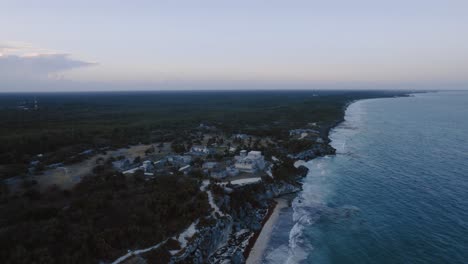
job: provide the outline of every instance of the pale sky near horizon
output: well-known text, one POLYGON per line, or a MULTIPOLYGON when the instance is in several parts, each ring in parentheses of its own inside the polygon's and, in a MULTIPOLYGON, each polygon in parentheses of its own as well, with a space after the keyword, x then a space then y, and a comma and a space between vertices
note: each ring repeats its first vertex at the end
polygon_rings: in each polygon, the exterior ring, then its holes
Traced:
POLYGON ((168 87, 203 88, 205 83, 226 84, 231 88, 252 83, 277 84, 300 84, 301 88, 310 85, 339 88, 343 84, 366 84, 369 88, 390 87, 409 88, 413 84, 420 88, 464 88, 468 83, 468 0, 395 0, 391 1, 363 0, 298 1, 258 0, 142 1, 81 0, 77 1, 50 0, 34 1, 0 1, 0 91, 45 90, 85 90, 123 88, 163 89, 168 87))

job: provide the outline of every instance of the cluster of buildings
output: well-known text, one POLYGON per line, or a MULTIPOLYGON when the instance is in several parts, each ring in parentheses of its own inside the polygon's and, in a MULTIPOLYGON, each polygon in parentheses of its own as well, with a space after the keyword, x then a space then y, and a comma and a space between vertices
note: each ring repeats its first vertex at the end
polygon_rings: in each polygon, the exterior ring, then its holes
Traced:
MULTIPOLYGON (((152 161, 148 160, 146 160, 140 165, 135 167, 131 165, 131 163, 127 166, 133 167, 133 168, 126 170, 123 171, 123 174, 132 174, 138 171, 142 171, 143 172, 145 176, 154 176, 155 168, 152 161)), ((128 159, 124 159, 123 162, 125 164, 129 164, 129 160, 128 159)), ((116 162, 114 162, 113 165, 118 168, 118 166, 116 162)))
MULTIPOLYGON (((124 159, 113 162, 113 166, 125 174, 132 174, 138 171, 142 171, 145 176, 150 176, 179 173, 188 174, 193 171, 198 175, 202 174, 217 179, 223 179, 227 177, 245 176, 254 175, 258 176, 258 174, 264 172, 268 166, 263 155, 260 151, 251 151, 241 150, 236 156, 232 157, 239 149, 230 144, 224 144, 222 138, 219 141, 217 136, 216 142, 208 146, 204 145, 192 145, 187 153, 179 155, 168 155, 158 160, 146 160, 142 162, 132 162, 128 159, 124 159), (225 148, 224 152, 219 150, 220 147, 225 148), (217 146, 219 142, 220 141, 221 146, 217 146)), ((244 140, 251 137, 246 134, 233 134, 232 139, 244 140)), ((209 126, 202 124, 198 128, 210 128, 209 126)))
POLYGON ((27 111, 32 110, 36 111, 40 109, 39 108, 38 102, 36 98, 34 98, 34 100, 32 102, 28 101, 23 101, 18 104, 17 109, 20 110, 27 111))
POLYGON ((251 151, 241 150, 239 154, 233 158, 226 158, 220 161, 208 160, 203 159, 211 153, 208 148, 199 146, 194 146, 186 155, 171 155, 167 156, 162 159, 155 161, 146 160, 139 164, 133 164, 129 159, 124 159, 113 162, 113 166, 121 171, 125 174, 132 174, 138 171, 142 171, 144 175, 150 177, 163 174, 172 174, 178 172, 185 174, 189 173, 194 169, 200 170, 203 174, 216 179, 223 179, 227 177, 234 177, 243 174, 250 174, 255 175, 265 170, 266 164, 264 157, 260 151, 251 151), (193 160, 197 158, 197 162, 202 161, 202 164, 194 164, 193 160))
POLYGON ((205 146, 197 145, 195 145, 190 148, 190 152, 189 153, 193 155, 202 156, 212 154, 215 152, 213 150, 205 146))

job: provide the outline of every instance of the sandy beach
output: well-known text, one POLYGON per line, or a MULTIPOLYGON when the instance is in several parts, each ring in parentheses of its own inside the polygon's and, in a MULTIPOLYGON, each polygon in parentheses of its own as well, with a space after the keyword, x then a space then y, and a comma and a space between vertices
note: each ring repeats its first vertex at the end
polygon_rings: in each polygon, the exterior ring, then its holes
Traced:
POLYGON ((287 199, 281 198, 274 199, 277 203, 275 207, 273 212, 270 217, 264 225, 253 247, 250 252, 245 264, 258 264, 262 263, 262 259, 270 238, 272 232, 276 222, 277 222, 281 209, 287 207, 288 203, 287 199))

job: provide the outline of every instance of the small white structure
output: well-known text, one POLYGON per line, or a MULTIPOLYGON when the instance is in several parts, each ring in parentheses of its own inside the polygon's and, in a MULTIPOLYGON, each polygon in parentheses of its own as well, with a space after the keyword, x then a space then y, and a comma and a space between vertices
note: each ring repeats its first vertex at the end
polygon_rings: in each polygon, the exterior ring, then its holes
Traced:
POLYGON ((235 166, 235 168, 242 172, 253 173, 254 173, 265 168, 265 161, 263 156, 260 151, 251 151, 247 154, 246 150, 241 150, 240 155, 235 157, 236 161, 235 166))
POLYGON ((121 172, 124 174, 132 174, 138 171, 139 170, 143 170, 141 165, 140 167, 138 167, 125 171, 121 172))
POLYGON ((192 146, 190 150, 190 153, 198 155, 206 155, 210 154, 210 150, 205 146, 195 145, 196 146, 192 146))
POLYGON ((233 138, 238 139, 243 139, 241 140, 246 139, 249 137, 247 134, 235 134, 234 133, 233 138))
POLYGON ((230 153, 234 153, 236 150, 236 148, 234 147, 230 147, 229 150, 230 153))
POLYGON ((230 182, 233 185, 241 185, 239 186, 245 185, 257 183, 261 181, 262 179, 259 177, 255 177, 257 178, 251 178, 235 180, 230 182))
POLYGON ((191 165, 187 165, 185 166, 180 168, 179 171, 180 172, 185 173, 183 174, 187 174, 189 173, 191 169, 191 165))

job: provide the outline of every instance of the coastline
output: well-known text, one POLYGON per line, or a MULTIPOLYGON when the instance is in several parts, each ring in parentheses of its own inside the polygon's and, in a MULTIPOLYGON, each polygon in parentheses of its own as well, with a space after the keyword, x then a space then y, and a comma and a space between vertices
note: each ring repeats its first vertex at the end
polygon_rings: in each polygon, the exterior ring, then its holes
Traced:
POLYGON ((275 199, 276 204, 271 214, 269 214, 262 228, 255 241, 253 246, 248 253, 248 256, 246 260, 246 264, 258 264, 262 263, 263 256, 267 247, 269 241, 274 227, 278 219, 280 211, 284 208, 288 207, 290 202, 285 198, 280 197, 275 199))
MULTIPOLYGON (((280 217, 272 234, 274 243, 270 243, 263 261, 283 263, 286 258, 299 262, 306 261, 318 262, 341 258, 351 262, 357 260, 377 262, 387 259, 395 253, 402 259, 413 258, 416 262, 422 259, 429 262, 442 255, 455 262, 462 259, 450 254, 439 243, 439 233, 432 233, 432 221, 428 220, 428 225, 424 226, 420 217, 412 212, 424 213, 438 207, 443 211, 447 203, 428 204, 421 198, 421 205, 416 202, 409 208, 392 202, 404 194, 406 199, 420 197, 421 192, 413 193, 417 188, 431 188, 431 181, 439 183, 439 177, 447 177, 447 184, 453 184, 452 180, 457 171, 446 172, 443 166, 430 166, 418 155, 418 151, 409 152, 410 156, 398 160, 403 164, 410 160, 415 163, 411 170, 386 172, 387 158, 401 152, 411 144, 401 144, 401 148, 390 148, 395 140, 384 140, 384 145, 373 145, 381 139, 398 139, 394 132, 384 133, 392 136, 380 135, 379 131, 387 129, 389 125, 404 123, 398 128, 407 128, 414 133, 404 135, 403 139, 409 137, 414 142, 418 142, 418 135, 436 138, 431 130, 418 134, 422 123, 428 127, 433 124, 425 122, 425 107, 435 104, 434 109, 442 104, 438 96, 428 95, 427 99, 425 95, 416 95, 415 98, 392 98, 361 100, 351 103, 346 113, 346 123, 335 129, 330 134, 333 146, 338 149, 336 157, 321 159, 310 164, 311 174, 304 181, 301 203, 294 203, 296 219, 314 219, 310 222, 294 221, 285 215, 280 217), (385 227, 386 235, 379 233, 382 214, 389 220, 395 220, 400 210, 407 212, 404 217, 415 228, 425 228, 424 232, 418 233, 418 239, 408 234, 408 229, 397 224, 385 227), (422 253, 430 246, 437 253, 425 254, 414 254, 406 249, 406 239, 413 240, 417 246, 419 241, 428 241, 419 247, 422 253), (441 169, 436 174, 427 173, 432 177, 427 185, 420 185, 418 167, 423 171, 427 168, 441 169), (419 113, 409 118, 400 118, 402 111, 415 104, 414 112, 419 113), (372 203, 374 197, 392 198, 381 210, 381 204, 372 203), (381 187, 384 194, 386 186, 392 186, 393 190, 381 196, 376 196, 374 191, 376 186, 381 187), (411 186, 404 192, 403 183, 394 180, 401 175, 408 176, 409 181, 404 184, 411 186), (317 223, 317 211, 322 206, 331 210, 323 210, 324 217, 317 223), (353 241, 357 232, 363 235, 364 246, 353 241), (387 251, 387 238, 393 238, 398 242, 387 251), (393 151, 379 157, 379 149, 387 144, 386 150, 393 151), (361 162, 369 160, 369 166, 358 166, 361 162), (422 117, 417 126, 412 126, 418 116, 422 117), (334 227, 338 222, 347 222, 346 225, 334 227), (386 112, 384 121, 380 121, 381 114, 386 112), (418 211, 422 206, 427 206, 426 211, 418 211), (327 177, 331 180, 322 181, 322 177, 327 177), (419 180, 410 180, 411 175, 419 180), (298 228, 293 230, 288 227, 293 226, 298 228), (322 245, 331 245, 328 247, 319 247, 322 245), (380 252, 375 251, 378 246, 380 252)), ((463 237, 458 235, 456 229, 446 228, 446 221, 441 221, 440 234, 451 234, 457 241, 462 241, 463 237)), ((443 149, 449 158, 451 150, 436 145, 436 150, 443 149)), ((451 219, 455 225, 462 216, 458 214, 451 219)), ((451 252, 455 254, 464 243, 454 243, 458 249, 451 252)), ((463 189, 457 189, 454 183, 453 188, 463 195, 463 189)), ((439 199, 440 195, 423 197, 439 199)), ((454 165, 464 164, 461 160, 454 162, 454 165)), ((442 133, 449 129, 444 128, 436 131, 442 133)), ((435 143, 425 141, 428 147, 435 143)), ((439 120, 438 124, 446 124, 444 120, 439 120)), ((442 119, 445 115, 434 115, 442 119)))
MULTIPOLYGON (((283 196, 273 199, 276 203, 274 208, 272 212, 267 214, 264 220, 261 231, 253 236, 249 246, 244 253, 245 258, 246 256, 246 264, 261 264, 263 259, 264 254, 270 240, 272 233, 274 227, 277 222, 279 216, 279 212, 284 208, 289 206, 291 200, 283 196)), ((332 124, 327 126, 325 130, 325 136, 327 140, 327 144, 330 145, 330 140, 329 135, 332 130, 337 127, 345 121, 345 117, 346 111, 350 105, 354 103, 365 99, 360 99, 348 102, 342 109, 342 117, 336 121, 332 124)))
MULTIPOLYGON (((244 253, 246 258, 246 264, 261 264, 263 259, 264 254, 270 240, 273 229, 278 220, 279 212, 284 208, 289 206, 290 200, 283 196, 274 199, 276 204, 272 212, 267 214, 259 234, 257 232, 252 239, 253 245, 250 245, 244 253)), ((340 125, 345 121, 346 112, 351 105, 358 102, 366 100, 370 100, 375 99, 384 98, 386 97, 380 97, 376 98, 367 98, 363 99, 353 100, 347 103, 342 109, 342 115, 341 119, 335 122, 327 127, 325 133, 328 143, 326 144, 330 145, 331 141, 330 136, 331 131, 336 128, 340 125)), ((413 94, 409 93, 408 94, 404 94, 396 97, 408 97, 413 94)), ((335 154, 328 154, 331 155, 337 155, 335 154)))

